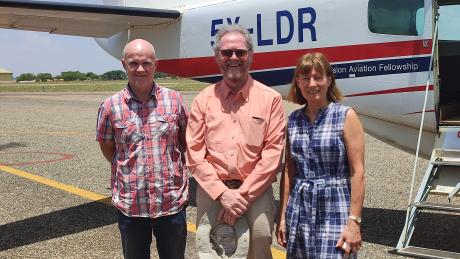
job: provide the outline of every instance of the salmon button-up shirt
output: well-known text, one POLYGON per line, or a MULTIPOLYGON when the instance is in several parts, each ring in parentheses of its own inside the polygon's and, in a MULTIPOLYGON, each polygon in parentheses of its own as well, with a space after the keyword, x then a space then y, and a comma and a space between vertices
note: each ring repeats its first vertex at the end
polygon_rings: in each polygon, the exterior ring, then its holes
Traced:
POLYGON ((272 89, 249 77, 242 89, 235 93, 222 81, 209 86, 197 95, 192 104, 186 133, 187 145, 187 166, 196 180, 212 199, 217 199, 227 188, 222 181, 236 179, 244 181, 239 190, 247 191, 249 200, 252 201, 262 194, 275 179, 283 151, 284 145, 285 123, 285 114, 280 94, 272 89))

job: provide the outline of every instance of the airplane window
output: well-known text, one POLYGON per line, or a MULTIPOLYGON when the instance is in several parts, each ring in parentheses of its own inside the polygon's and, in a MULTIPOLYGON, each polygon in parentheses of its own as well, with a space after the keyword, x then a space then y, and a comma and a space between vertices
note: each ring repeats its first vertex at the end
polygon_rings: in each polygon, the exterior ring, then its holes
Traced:
POLYGON ((405 1, 397 0, 370 0, 368 6, 368 22, 369 30, 374 33, 387 34, 401 35, 418 36, 422 35, 424 27, 424 0, 418 0, 405 1))
POLYGON ((419 36, 423 34, 425 19, 424 20, 425 12, 423 7, 421 8, 419 8, 416 13, 416 25, 417 35, 419 36))
POLYGON ((460 32, 459 28, 460 24, 460 5, 448 5, 446 6, 441 6, 439 11, 440 15, 439 20, 439 40, 451 40, 460 41, 460 32))

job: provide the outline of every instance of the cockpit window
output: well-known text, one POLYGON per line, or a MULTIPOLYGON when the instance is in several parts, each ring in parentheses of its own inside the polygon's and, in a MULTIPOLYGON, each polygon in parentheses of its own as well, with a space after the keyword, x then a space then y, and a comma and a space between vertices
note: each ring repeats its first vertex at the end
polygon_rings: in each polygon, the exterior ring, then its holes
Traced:
POLYGON ((385 34, 401 35, 418 36, 422 35, 424 27, 424 18, 425 14, 424 7, 424 0, 370 0, 368 6, 368 22, 369 30, 374 33, 385 34))

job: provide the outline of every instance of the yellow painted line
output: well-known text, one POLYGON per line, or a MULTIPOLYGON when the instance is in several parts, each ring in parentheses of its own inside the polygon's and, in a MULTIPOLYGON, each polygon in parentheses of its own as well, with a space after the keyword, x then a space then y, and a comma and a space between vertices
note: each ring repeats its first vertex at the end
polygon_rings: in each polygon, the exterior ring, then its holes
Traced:
POLYGON ((196 233, 197 229, 195 224, 187 222, 187 229, 189 232, 196 233))
MULTIPOLYGON (((70 193, 74 194, 92 201, 96 201, 111 205, 109 197, 102 195, 76 187, 58 182, 44 177, 33 174, 4 165, 0 165, 0 170, 23 178, 36 182, 70 193)), ((274 259, 283 259, 287 257, 284 251, 271 247, 272 253, 274 259)), ((192 223, 187 222, 187 231, 194 233, 196 232, 196 225, 192 223)))
POLYGON ((93 201, 103 200, 108 197, 96 193, 85 190, 72 186, 55 181, 47 178, 16 169, 8 166, 0 165, 0 170, 7 172, 14 175, 46 185, 63 191, 68 192, 93 201))
POLYGON ((276 248, 273 247, 271 248, 273 259, 284 259, 286 258, 286 254, 285 251, 280 250, 276 248))

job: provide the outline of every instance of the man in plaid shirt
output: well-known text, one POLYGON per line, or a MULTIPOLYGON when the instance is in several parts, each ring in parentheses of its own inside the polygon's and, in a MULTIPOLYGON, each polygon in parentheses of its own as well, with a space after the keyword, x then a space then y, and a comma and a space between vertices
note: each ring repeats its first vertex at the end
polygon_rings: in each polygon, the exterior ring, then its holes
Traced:
POLYGON ((122 63, 128 77, 128 84, 124 89, 105 100, 99 108, 96 139, 99 141, 101 150, 105 158, 111 163, 112 169, 111 179, 112 203, 118 210, 118 224, 121 235, 124 258, 150 258, 150 246, 152 239, 152 232, 156 239, 157 248, 160 258, 169 259, 184 258, 185 246, 187 233, 185 209, 188 201, 188 180, 184 163, 185 135, 187 120, 187 112, 181 95, 177 92, 157 85, 153 79, 157 64, 154 48, 148 41, 137 39, 127 44, 123 53, 122 63))

